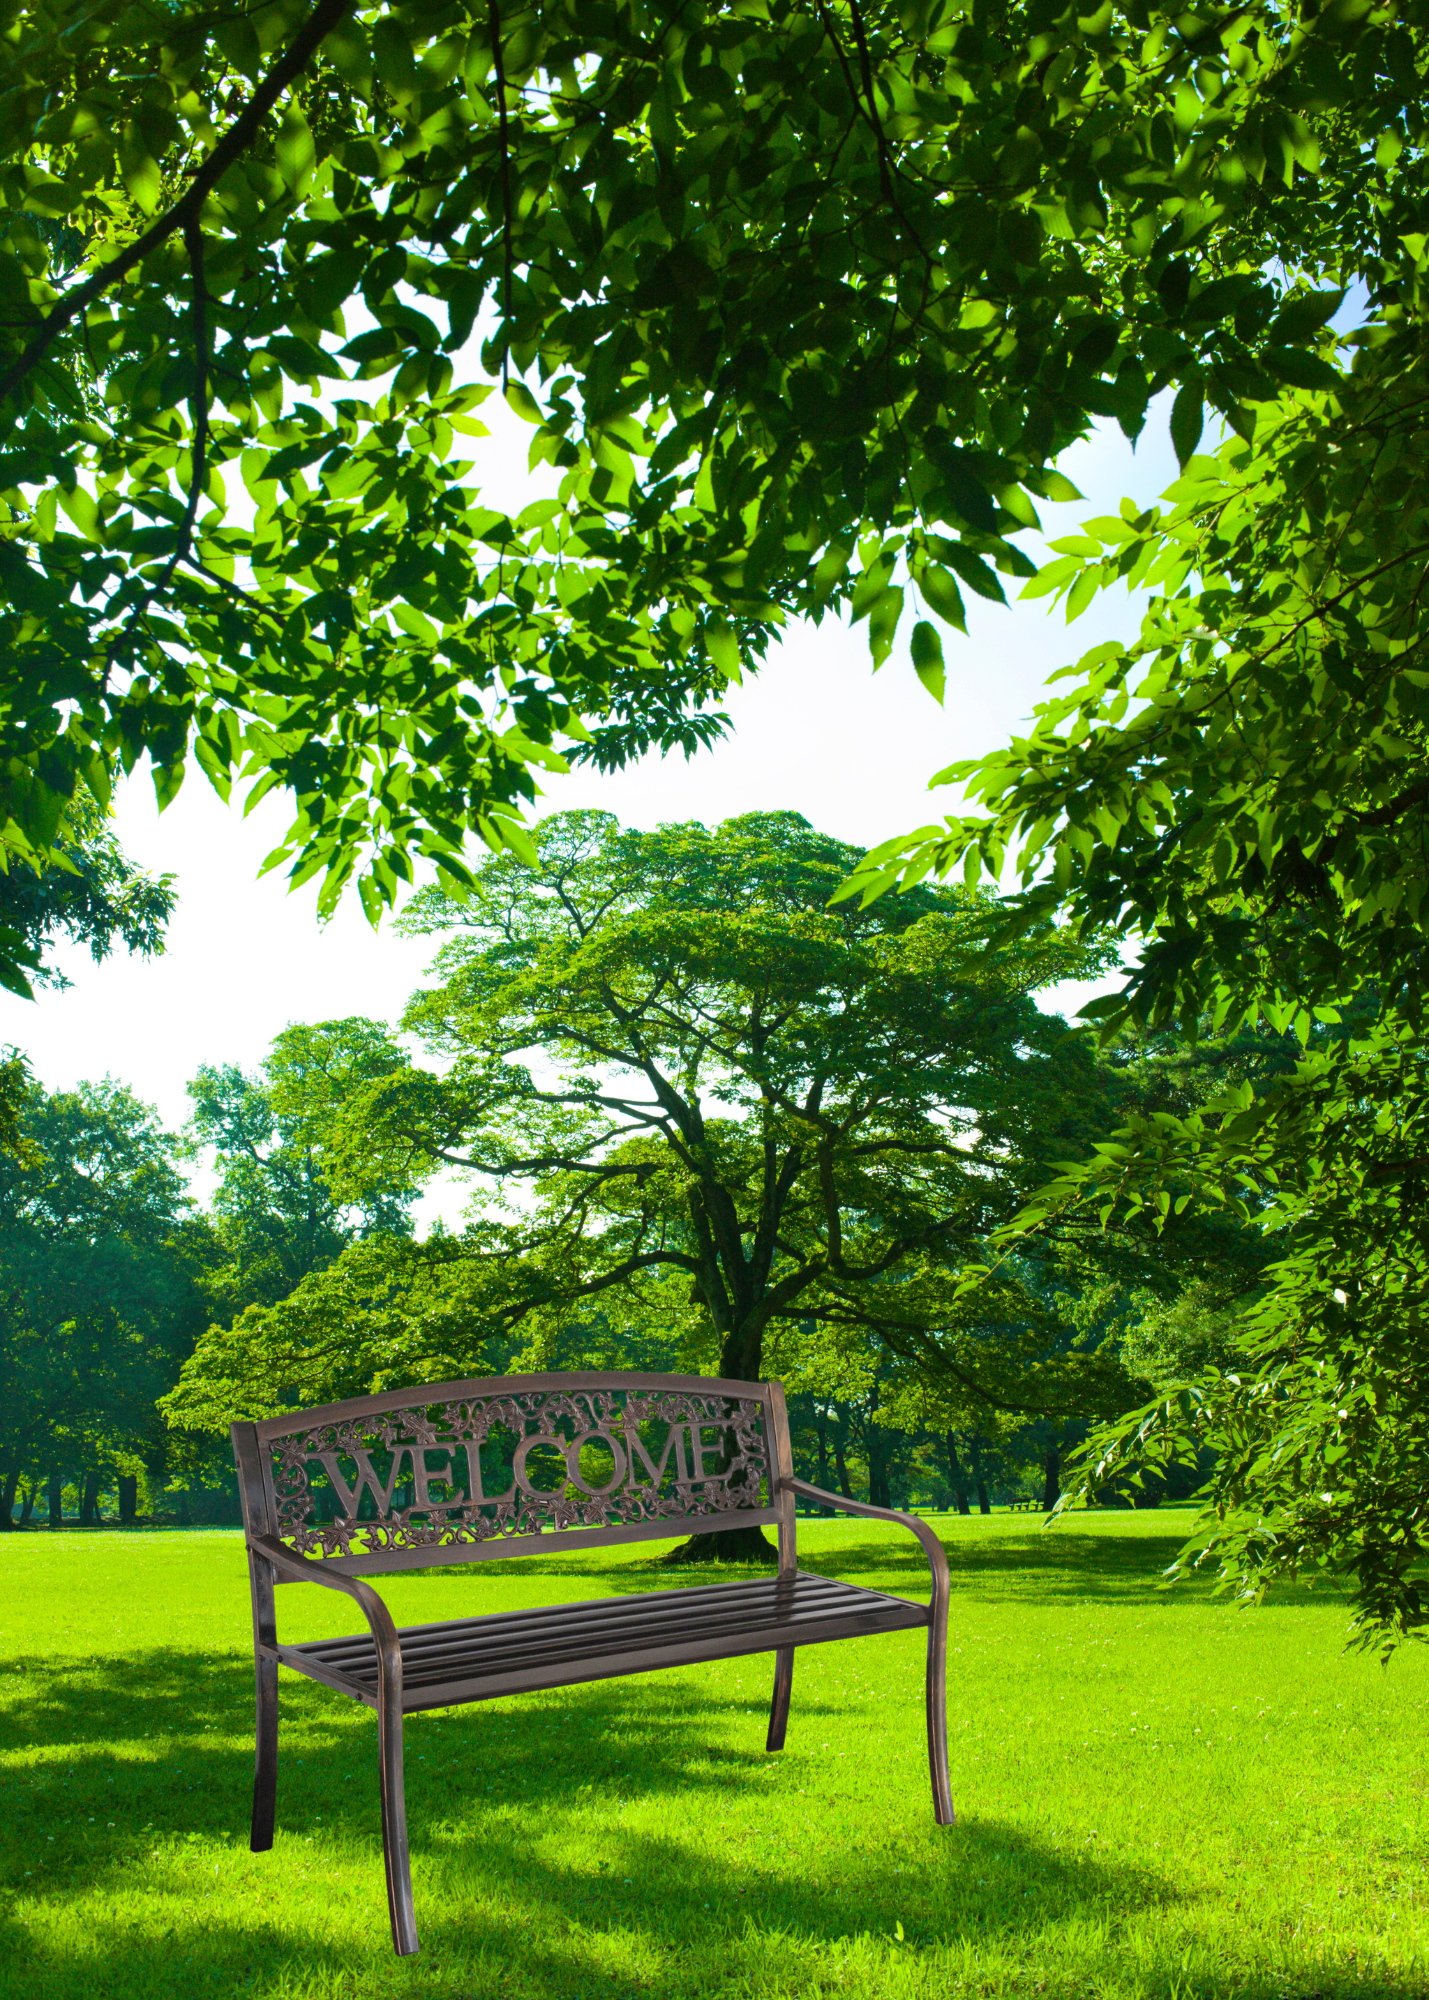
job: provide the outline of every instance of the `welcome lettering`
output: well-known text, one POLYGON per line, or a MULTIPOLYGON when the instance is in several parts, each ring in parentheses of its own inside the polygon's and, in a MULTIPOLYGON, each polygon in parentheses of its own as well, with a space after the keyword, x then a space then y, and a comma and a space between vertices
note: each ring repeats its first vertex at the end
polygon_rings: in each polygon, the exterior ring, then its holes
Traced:
POLYGON ((528 1435, 518 1441, 510 1486, 501 1494, 485 1493, 479 1447, 475 1440, 438 1439, 427 1445, 394 1445, 386 1478, 378 1473, 369 1450, 357 1446, 342 1454, 355 1468, 351 1482, 336 1451, 328 1450, 312 1454, 325 1468, 344 1517, 356 1521, 364 1493, 370 1494, 379 1519, 389 1516, 405 1467, 410 1467, 413 1510, 434 1513, 508 1500, 519 1490, 535 1499, 551 1499, 552 1488, 533 1484, 525 1469, 527 1453, 539 1446, 550 1446, 565 1458, 567 1478, 581 1491, 593 1497, 612 1498, 623 1486, 659 1492, 672 1468, 675 1485, 708 1484, 722 1480, 726 1469, 728 1428, 722 1424, 671 1424, 656 1457, 633 1424, 610 1430, 583 1431, 570 1440, 548 1434, 528 1435), (580 1473, 580 1455, 584 1443, 599 1439, 613 1456, 608 1480, 592 1486, 580 1473), (458 1487, 459 1469, 464 1458, 467 1477, 466 1491, 458 1487), (446 1498, 432 1496, 433 1482, 448 1489, 446 1498))

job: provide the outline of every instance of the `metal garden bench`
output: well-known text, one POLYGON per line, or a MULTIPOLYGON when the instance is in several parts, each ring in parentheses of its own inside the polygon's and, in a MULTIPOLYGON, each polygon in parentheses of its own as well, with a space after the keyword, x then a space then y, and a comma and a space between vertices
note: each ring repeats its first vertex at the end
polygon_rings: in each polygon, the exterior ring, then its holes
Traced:
POLYGON ((422 1710, 771 1650, 776 1658, 766 1749, 783 1748, 797 1646, 908 1629, 927 1630, 926 1716, 935 1821, 952 1823, 944 1704, 949 1571, 939 1540, 920 1520, 831 1494, 794 1477, 782 1385, 662 1375, 569 1373, 451 1382, 361 1398, 233 1427, 250 1562, 257 1690, 252 1850, 271 1849, 275 1829, 279 1666, 293 1668, 375 1709, 385 1866, 394 1949, 405 1956, 418 1950, 407 1840, 402 1754, 404 1716, 422 1710), (758 1525, 778 1528, 778 1572, 767 1576, 399 1628, 365 1575, 758 1525), (923 1545, 933 1574, 930 1605, 798 1570, 795 1502, 800 1498, 909 1528, 923 1545), (349 1594, 365 1614, 367 1631, 339 1639, 279 1643, 274 1586, 306 1580, 349 1594))

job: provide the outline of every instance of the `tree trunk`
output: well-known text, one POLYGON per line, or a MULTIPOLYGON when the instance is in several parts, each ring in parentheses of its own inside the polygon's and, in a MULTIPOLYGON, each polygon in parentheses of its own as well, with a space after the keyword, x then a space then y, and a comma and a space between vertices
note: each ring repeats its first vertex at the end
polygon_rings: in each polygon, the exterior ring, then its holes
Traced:
POLYGON ((660 1566, 679 1566, 720 1562, 762 1566, 776 1564, 778 1559, 777 1546, 769 1541, 758 1524, 695 1535, 660 1558, 660 1566))
MULTIPOLYGON (((758 1524, 750 1524, 742 1527, 695 1534, 660 1558, 660 1566, 683 1566, 691 1564, 724 1563, 765 1566, 778 1563, 778 1547, 769 1541, 758 1524)), ((734 1365, 741 1357, 732 1351, 732 1342, 726 1341, 720 1374, 726 1379, 759 1380, 757 1347, 752 1355, 746 1351, 742 1358, 746 1364, 754 1362, 742 1375, 734 1365)))
POLYGON ((10 1531, 15 1525, 13 1518, 13 1506, 20 1473, 16 1470, 8 1473, 0 1490, 0 1531, 10 1531))
POLYGON ((61 1472, 53 1469, 48 1476, 48 1505, 49 1525, 53 1530, 62 1527, 63 1480, 61 1472))
POLYGON ((81 1496, 80 1519, 81 1525, 90 1526, 98 1524, 97 1503, 101 1476, 99 1472, 91 1471, 83 1475, 81 1496))
POLYGON ((983 1479, 979 1476, 975 1481, 975 1488, 980 1514, 985 1515, 991 1515, 992 1509, 987 1488, 983 1479))
POLYGON ((20 1525, 27 1525, 32 1517, 39 1484, 37 1475, 32 1473, 28 1477, 28 1481, 23 1500, 20 1518, 20 1525))
POLYGON ((118 1482, 119 1516, 121 1524, 132 1525, 135 1521, 137 1509, 137 1477, 133 1475, 120 1475, 118 1482))
POLYGON ((960 1516, 967 1516, 970 1511, 966 1487, 966 1480, 960 1461, 953 1433, 945 1433, 943 1439, 947 1464, 957 1512, 960 1516))
POLYGON ((1046 1451, 1044 1462, 1045 1475, 1043 1499, 1044 1510, 1049 1513, 1055 1509, 1061 1493, 1059 1471, 1059 1455, 1056 1446, 1049 1446, 1046 1451))
POLYGON ((844 1442, 840 1439, 835 1440, 835 1460, 839 1489, 842 1496, 849 1499, 854 1497, 852 1491, 846 1459, 844 1442))

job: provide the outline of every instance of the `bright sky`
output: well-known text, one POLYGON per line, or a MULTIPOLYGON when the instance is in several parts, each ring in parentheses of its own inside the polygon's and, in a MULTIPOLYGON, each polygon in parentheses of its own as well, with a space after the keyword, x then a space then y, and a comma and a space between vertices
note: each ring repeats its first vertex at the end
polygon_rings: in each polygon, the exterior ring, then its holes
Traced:
MULTIPOLYGON (((159 816, 148 777, 137 775, 119 793, 116 828, 127 853, 147 869, 176 874, 179 900, 163 955, 147 961, 119 955, 96 967, 82 950, 56 955, 73 986, 28 1004, 0 992, 0 1040, 26 1049, 41 1083, 54 1090, 108 1074, 132 1086, 175 1129, 188 1118, 185 1084, 202 1062, 257 1066, 276 1033, 289 1023, 360 1014, 394 1022, 432 957, 431 943, 370 930, 354 895, 327 926, 317 924, 313 887, 288 894, 282 877, 256 874, 288 822, 280 799, 269 799, 249 818, 222 804, 194 768, 175 803, 159 816)), ((593 806, 639 827, 686 819, 711 823, 754 810, 796 809, 821 830, 863 847, 942 815, 956 795, 925 789, 934 770, 997 746, 1027 719, 1049 675, 1107 636, 1131 636, 1135 618, 1124 594, 1098 599, 1071 629, 1040 600, 1003 609, 969 598, 969 637, 944 633, 949 689, 941 710, 917 682, 904 642, 876 676, 871 672, 864 627, 795 628, 758 676, 730 692, 733 735, 692 760, 648 758, 624 772, 604 776, 582 770, 544 780, 540 812, 593 806)), ((1165 409, 1157 407, 1135 454, 1114 428, 1068 454, 1062 467, 1088 497, 1085 504, 1041 509, 1048 535, 1067 533, 1082 516, 1114 511, 1125 493, 1146 505, 1176 477, 1165 409)), ((490 505, 516 507, 532 496, 523 468, 527 431, 491 398, 493 433, 480 471, 490 505)), ((463 1196, 439 1187, 423 1203, 418 1220, 456 1219, 463 1196)), ((1081 1004, 1079 993, 1057 994, 1064 1008, 1081 1004)))

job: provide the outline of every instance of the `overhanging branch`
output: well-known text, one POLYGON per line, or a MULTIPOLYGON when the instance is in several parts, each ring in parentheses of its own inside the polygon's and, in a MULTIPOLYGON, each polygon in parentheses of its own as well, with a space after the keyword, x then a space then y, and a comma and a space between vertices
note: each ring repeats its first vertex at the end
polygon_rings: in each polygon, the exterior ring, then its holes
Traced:
POLYGON ((203 202, 230 166, 246 152, 263 121, 286 87, 301 74, 325 37, 350 10, 354 0, 322 0, 283 55, 275 63, 234 125, 202 163, 184 194, 121 253, 106 263, 56 303, 13 365, 0 378, 0 404, 8 400, 66 327, 117 281, 175 232, 185 232, 197 224, 203 202))

